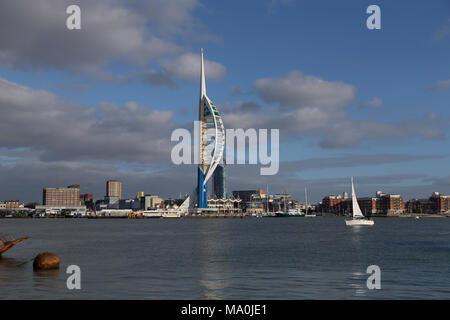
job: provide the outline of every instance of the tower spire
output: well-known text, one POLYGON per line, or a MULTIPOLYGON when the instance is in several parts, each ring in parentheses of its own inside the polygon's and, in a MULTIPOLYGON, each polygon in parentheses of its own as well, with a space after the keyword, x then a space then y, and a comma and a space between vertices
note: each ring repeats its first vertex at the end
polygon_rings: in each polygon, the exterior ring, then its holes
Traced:
POLYGON ((206 86, 205 81, 204 66, 203 49, 202 47, 201 52, 201 72, 200 89, 200 99, 204 96, 202 95, 206 95, 206 86))

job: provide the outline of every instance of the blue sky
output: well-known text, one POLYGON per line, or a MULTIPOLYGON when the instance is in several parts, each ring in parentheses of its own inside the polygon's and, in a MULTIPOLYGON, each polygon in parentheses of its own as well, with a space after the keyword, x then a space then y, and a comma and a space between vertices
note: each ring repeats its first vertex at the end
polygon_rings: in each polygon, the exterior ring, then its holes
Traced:
POLYGON ((167 197, 189 192, 195 176, 186 168, 170 168, 170 130, 177 127, 191 127, 196 116, 199 85, 196 73, 189 68, 189 55, 198 55, 202 46, 211 65, 207 88, 208 96, 223 110, 225 127, 265 126, 281 129, 280 174, 274 177, 262 177, 250 170, 247 177, 242 178, 242 168, 229 168, 230 189, 263 188, 269 183, 274 192, 288 191, 302 200, 304 186, 310 187, 312 201, 319 201, 324 195, 349 191, 348 178, 354 175, 360 195, 369 195, 380 189, 410 197, 424 197, 435 191, 450 194, 450 176, 448 172, 448 136, 450 89, 450 3, 444 0, 422 1, 199 1, 195 0, 149 1, 147 6, 137 1, 100 1, 98 6, 85 1, 67 1, 39 0, 28 6, 5 0, 0 18, 0 41, 0 79, 4 80, 0 106, 10 126, 0 124, 3 137, 0 141, 0 177, 7 183, 0 187, 0 199, 23 197, 22 201, 39 200, 43 186, 63 186, 79 182, 84 192, 93 192, 99 198, 103 197, 104 181, 110 178, 123 179, 129 196, 141 189, 167 197), (79 3, 82 11, 82 28, 81 32, 65 30, 65 5, 79 3), (381 30, 367 30, 365 9, 373 3, 381 7, 381 30), (61 119, 70 119, 66 134, 63 126, 53 124, 48 116, 36 121, 43 129, 31 129, 34 120, 44 113, 39 108, 45 109, 48 114, 61 114, 61 119), (231 115, 250 103, 258 105, 253 117, 237 119, 231 115), (290 92, 267 91, 286 80, 295 93, 289 98, 290 92), (158 84, 143 81, 146 71, 158 76, 158 84), (95 28, 96 13, 108 11, 95 28), (316 159, 327 160, 323 166, 310 166, 316 159), (327 105, 323 103, 322 92, 328 90, 327 105), (30 116, 29 123, 13 122, 24 118, 30 116), (108 138, 108 134, 122 137, 119 141, 108 138), (116 9, 123 14, 119 20, 113 13, 116 9), (350 93, 342 95, 340 84, 350 93), (30 95, 30 100, 19 99, 24 94, 30 95), (173 181, 183 180, 174 188, 173 181), (164 44, 153 43, 154 38, 164 44), (33 10, 39 4, 42 10, 33 10), (24 27, 17 21, 26 21, 24 27), (367 161, 372 157, 380 161, 367 161))

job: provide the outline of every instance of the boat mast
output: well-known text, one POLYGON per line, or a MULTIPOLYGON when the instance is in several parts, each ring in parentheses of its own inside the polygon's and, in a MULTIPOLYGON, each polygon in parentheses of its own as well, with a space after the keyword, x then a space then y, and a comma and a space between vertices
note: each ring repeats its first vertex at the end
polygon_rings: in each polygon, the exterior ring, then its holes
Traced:
POLYGON ((287 211, 286 205, 287 207, 286 203, 287 191, 286 189, 284 192, 285 193, 284 196, 284 212, 288 212, 287 211))
POLYGON ((305 215, 307 215, 308 211, 308 207, 307 202, 308 204, 307 199, 307 189, 305 186, 305 215))

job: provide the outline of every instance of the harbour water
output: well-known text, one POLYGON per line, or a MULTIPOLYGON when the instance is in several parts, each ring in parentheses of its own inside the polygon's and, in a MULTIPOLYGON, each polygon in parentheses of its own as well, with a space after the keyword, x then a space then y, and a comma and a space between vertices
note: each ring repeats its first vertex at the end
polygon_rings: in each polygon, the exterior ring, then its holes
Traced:
POLYGON ((144 220, 124 219, 113 220, 65 219, 0 219, 0 233, 12 237, 32 236, 6 253, 0 261, 0 299, 450 299, 450 219, 377 218, 373 227, 347 227, 342 218, 249 218, 245 219, 148 219, 144 220), (33 272, 32 259, 40 252, 49 251, 58 255, 62 265, 59 271, 33 272), (77 264, 81 269, 81 290, 68 290, 66 286, 66 267, 77 264), (381 269, 381 290, 369 290, 366 285, 368 265, 378 265, 381 269))

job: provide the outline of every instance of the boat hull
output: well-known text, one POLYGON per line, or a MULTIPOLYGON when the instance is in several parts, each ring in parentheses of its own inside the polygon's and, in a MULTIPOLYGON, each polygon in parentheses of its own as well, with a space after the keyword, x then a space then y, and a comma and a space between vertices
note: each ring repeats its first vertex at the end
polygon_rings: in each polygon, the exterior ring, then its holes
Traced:
POLYGON ((363 219, 353 219, 351 220, 345 220, 346 225, 349 226, 372 226, 374 225, 374 221, 373 220, 363 219))

